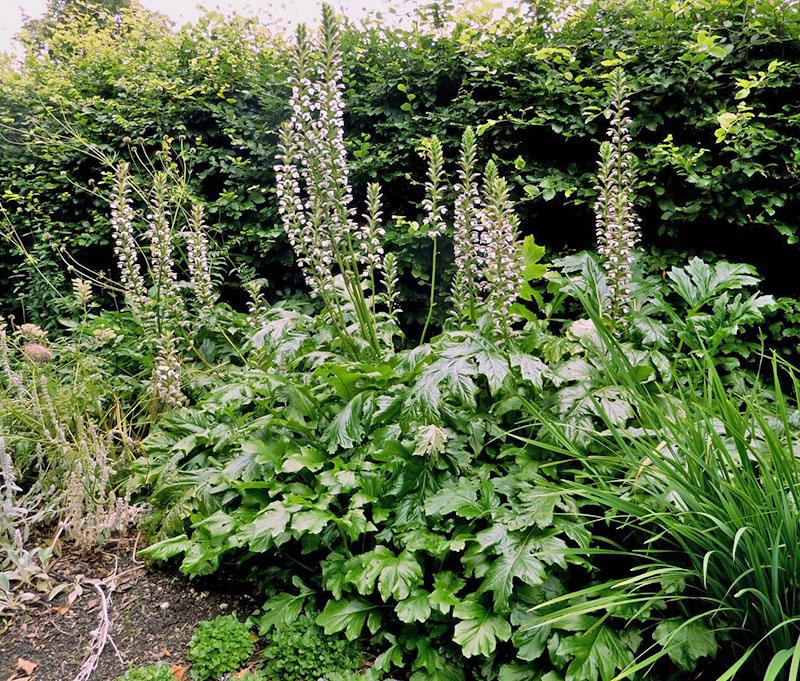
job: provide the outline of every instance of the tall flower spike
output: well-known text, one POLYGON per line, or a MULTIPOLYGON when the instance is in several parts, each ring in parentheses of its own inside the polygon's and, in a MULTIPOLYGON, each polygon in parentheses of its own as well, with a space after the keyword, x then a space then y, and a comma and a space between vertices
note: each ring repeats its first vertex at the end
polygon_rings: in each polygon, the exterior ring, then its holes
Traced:
POLYGON ((445 218, 447 209, 443 202, 443 184, 444 180, 443 163, 443 152, 441 143, 438 137, 433 135, 424 149, 428 159, 427 180, 425 184, 425 198, 422 203, 426 216, 425 220, 429 236, 434 237, 442 236, 446 228, 445 218))
POLYGON ((120 274, 120 281, 129 304, 139 306, 146 300, 146 291, 145 284, 138 260, 138 248, 134 234, 134 214, 130 194, 131 189, 130 184, 129 164, 123 161, 117 165, 111 201, 111 221, 115 246, 115 253, 120 274))
POLYGON ((203 206, 199 202, 192 205, 188 221, 188 228, 186 236, 187 256, 189 271, 191 279, 192 289, 199 305, 200 310, 207 313, 211 310, 215 302, 215 298, 211 274, 203 206))
MULTIPOLYGON (((330 169, 334 162, 321 158, 329 155, 333 144, 326 138, 332 132, 330 116, 323 120, 323 87, 313 81, 317 76, 305 27, 301 25, 297 31, 296 44, 293 53, 292 75, 289 80, 291 91, 289 106, 291 113, 290 119, 282 126, 279 137, 276 171, 278 207, 286 232, 312 296, 327 299, 335 295, 332 270, 335 260, 335 236, 340 231, 335 224, 328 205, 335 196, 330 169)), ((326 105, 324 112, 330 115, 332 108, 326 105)), ((328 49, 332 49, 331 39, 327 39, 328 49)), ((330 55, 326 61, 330 64, 330 55)))
POLYGON ((372 354, 380 353, 380 343, 375 330, 374 311, 367 300, 365 291, 372 286, 375 272, 380 262, 380 253, 374 242, 379 234, 379 193, 372 188, 367 214, 375 217, 368 225, 357 228, 344 141, 344 106, 339 26, 333 10, 324 4, 321 30, 314 50, 304 27, 299 27, 293 56, 289 120, 281 128, 275 168, 279 211, 285 230, 312 295, 322 301, 333 325, 348 348, 357 352, 367 346, 372 354))
POLYGON ((476 149, 475 133, 469 126, 463 133, 458 174, 459 180, 455 187, 455 199, 453 223, 453 244, 455 260, 455 272, 451 287, 451 315, 458 325, 466 320, 475 321, 476 312, 480 305, 479 283, 481 276, 479 269, 480 230, 481 224, 477 218, 480 205, 480 195, 478 185, 478 175, 475 171, 476 149))
POLYGON ((479 213, 482 229, 481 233, 482 243, 480 267, 485 277, 484 287, 485 305, 490 314, 494 330, 497 335, 506 338, 510 337, 513 323, 517 320, 517 316, 512 310, 524 283, 524 262, 518 235, 519 222, 510 199, 506 180, 499 178, 494 161, 489 161, 484 176, 482 203, 479 213))
POLYGON ((609 110, 610 123, 608 133, 609 140, 602 143, 599 156, 597 182, 598 197, 595 204, 597 247, 607 277, 609 296, 609 316, 618 320, 629 311, 629 302, 632 292, 633 266, 637 246, 641 239, 640 223, 635 207, 636 158, 630 149, 631 138, 629 127, 631 120, 627 115, 629 105, 627 80, 624 72, 620 67, 611 72, 610 81, 611 100, 609 110))
POLYGON ((157 173, 154 177, 150 200, 150 211, 148 215, 148 235, 150 243, 150 249, 152 276, 160 306, 163 311, 174 314, 180 301, 178 290, 177 277, 173 257, 173 235, 169 217, 168 181, 165 173, 157 173))

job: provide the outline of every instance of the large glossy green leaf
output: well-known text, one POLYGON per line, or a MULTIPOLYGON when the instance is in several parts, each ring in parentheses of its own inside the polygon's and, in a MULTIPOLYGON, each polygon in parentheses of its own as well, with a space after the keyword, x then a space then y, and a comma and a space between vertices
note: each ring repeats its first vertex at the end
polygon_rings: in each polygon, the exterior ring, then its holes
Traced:
POLYGON ((326 634, 333 634, 344 631, 347 638, 353 640, 359 638, 365 623, 376 615, 377 606, 359 598, 344 598, 346 599, 328 601, 325 607, 316 620, 317 624, 323 627, 326 634))
POLYGON ((455 627, 453 640, 461 646, 462 652, 465 657, 488 656, 494 652, 498 641, 507 641, 511 636, 511 626, 506 619, 493 613, 475 600, 465 600, 455 606, 453 613, 454 617, 460 620, 455 627))

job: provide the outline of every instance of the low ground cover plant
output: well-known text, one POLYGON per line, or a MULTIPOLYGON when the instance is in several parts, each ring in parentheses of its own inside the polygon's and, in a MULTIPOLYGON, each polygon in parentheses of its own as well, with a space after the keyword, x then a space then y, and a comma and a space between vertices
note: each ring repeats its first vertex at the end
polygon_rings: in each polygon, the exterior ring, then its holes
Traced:
POLYGON ((206 681, 210 679, 218 679, 226 673, 238 671, 254 652, 254 640, 249 626, 232 614, 218 617, 210 621, 202 622, 194 633, 189 646, 188 657, 191 663, 191 676, 197 681, 206 681))
MULTIPOLYGON (((264 648, 261 654, 263 671, 267 678, 285 679, 287 681, 302 681, 309 678, 321 678, 332 679, 337 676, 354 672, 364 666, 363 656, 357 645, 342 636, 337 637, 325 635, 321 627, 315 623, 315 617, 301 616, 286 626, 272 625, 264 639, 264 648)), ((263 624, 259 633, 265 633, 263 624)))
POLYGON ((117 681, 174 681, 175 676, 169 666, 163 663, 159 664, 139 667, 131 669, 117 679, 117 681))

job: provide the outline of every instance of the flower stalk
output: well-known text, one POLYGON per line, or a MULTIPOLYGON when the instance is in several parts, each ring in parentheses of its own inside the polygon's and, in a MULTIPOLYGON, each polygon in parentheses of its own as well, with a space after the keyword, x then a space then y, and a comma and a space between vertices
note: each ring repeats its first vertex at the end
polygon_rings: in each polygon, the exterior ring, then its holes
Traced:
POLYGON ((602 143, 599 156, 596 188, 598 195, 595 205, 597 247, 607 278, 609 300, 607 312, 611 318, 620 321, 630 310, 630 300, 632 292, 633 268, 637 247, 641 239, 640 221, 635 208, 636 159, 630 148, 631 141, 628 92, 629 88, 625 74, 621 68, 617 68, 611 74, 609 82, 611 97, 609 116, 608 140, 602 143))

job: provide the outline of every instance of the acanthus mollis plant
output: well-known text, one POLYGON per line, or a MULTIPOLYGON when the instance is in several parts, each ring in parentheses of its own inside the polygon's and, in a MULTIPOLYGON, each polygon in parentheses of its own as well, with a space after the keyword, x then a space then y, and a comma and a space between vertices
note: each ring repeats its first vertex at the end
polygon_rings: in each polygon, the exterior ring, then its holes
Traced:
POLYGON ((601 144, 598 165, 597 185, 598 197, 595 204, 597 247, 607 278, 608 298, 608 309, 604 311, 613 319, 619 320, 630 311, 630 300, 633 293, 633 266, 641 236, 640 222, 635 206, 636 159, 629 146, 632 140, 629 128, 632 119, 628 116, 629 106, 629 86, 624 70, 617 68, 610 74, 609 86, 611 97, 609 112, 610 122, 608 132, 609 139, 601 144))
MULTIPOLYGON (((183 212, 180 203, 175 201, 168 171, 154 173, 151 190, 138 193, 147 203, 145 239, 147 243, 146 249, 137 241, 135 224, 137 217, 132 200, 134 188, 128 163, 117 164, 111 200, 116 259, 120 272, 120 283, 127 307, 141 326, 156 337, 153 349, 155 366, 151 384, 156 402, 167 408, 182 403, 179 354, 176 349, 181 337, 181 329, 186 326, 189 317, 181 292, 181 287, 175 262, 176 220, 183 212), (144 261, 149 266, 145 272, 141 266, 144 261)), ((203 207, 195 202, 190 208, 183 234, 186 243, 189 278, 188 286, 192 292, 197 313, 205 314, 211 310, 216 299, 211 273, 211 265, 203 207)))
MULTIPOLYGON (((304 26, 298 29, 291 79, 290 118, 281 127, 276 173, 279 214, 312 296, 321 301, 332 324, 349 349, 375 356, 391 345, 391 336, 397 332, 395 297, 396 261, 383 251, 380 190, 377 184, 368 185, 366 209, 361 226, 357 223, 344 144, 342 79, 338 24, 332 10, 325 6, 318 44, 313 45, 304 26)), ((468 127, 463 136, 453 222, 456 273, 452 288, 453 318, 458 328, 489 320, 487 327, 496 338, 509 340, 516 317, 514 307, 527 282, 525 246, 518 238, 518 223, 505 181, 498 177, 495 164, 488 163, 481 188, 476 167, 475 131, 468 127)), ((423 209, 425 233, 434 241, 429 308, 419 343, 424 344, 436 302, 435 293, 439 239, 448 233, 446 200, 447 186, 442 145, 435 135, 424 141, 422 150, 428 161, 423 209)))
POLYGON ((388 310, 378 311, 377 304, 386 300, 385 258, 381 242, 382 237, 380 188, 375 184, 370 185, 367 194, 367 208, 362 226, 357 224, 344 141, 344 110, 339 27, 332 8, 324 5, 320 35, 315 46, 303 25, 298 28, 291 79, 290 117, 281 128, 276 172, 279 209, 288 238, 294 250, 312 296, 321 300, 332 324, 349 350, 359 354, 363 351, 372 356, 379 356, 385 349, 378 330, 380 319, 392 320, 388 310), (378 279, 383 281, 384 296, 379 292, 378 279))
POLYGON ((534 264, 543 253, 530 236, 524 241, 519 240, 519 219, 515 212, 506 180, 500 177, 495 163, 491 160, 486 164, 482 178, 476 169, 477 144, 474 130, 468 127, 463 134, 459 159, 458 180, 454 187, 453 232, 455 271, 451 286, 451 319, 457 328, 481 325, 485 322, 495 339, 509 341, 513 334, 513 326, 519 319, 516 309, 520 296, 525 296, 527 281, 541 274, 543 266, 534 264))

